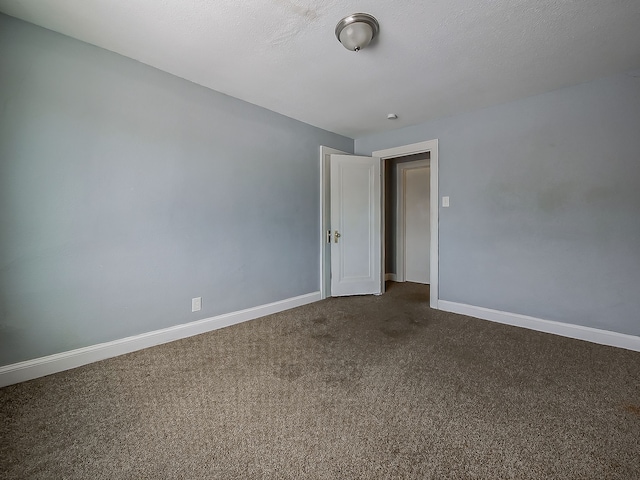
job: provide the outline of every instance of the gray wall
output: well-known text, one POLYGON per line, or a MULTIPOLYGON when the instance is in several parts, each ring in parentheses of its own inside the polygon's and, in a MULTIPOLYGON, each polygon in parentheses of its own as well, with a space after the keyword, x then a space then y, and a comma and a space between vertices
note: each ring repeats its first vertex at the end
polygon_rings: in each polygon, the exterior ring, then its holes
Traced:
POLYGON ((356 154, 369 154, 373 151, 435 138, 439 139, 439 187, 441 196, 451 196, 451 208, 440 208, 439 238, 440 260, 440 299, 640 336, 640 80, 638 72, 614 76, 462 115, 376 135, 356 139, 356 154))
POLYGON ((321 144, 353 152, 353 141, 212 91, 112 53, 5 16, 0 16, 0 307, 0 366, 243 309, 319 290, 319 148, 321 144), (190 298, 203 296, 203 311, 190 313, 190 298))

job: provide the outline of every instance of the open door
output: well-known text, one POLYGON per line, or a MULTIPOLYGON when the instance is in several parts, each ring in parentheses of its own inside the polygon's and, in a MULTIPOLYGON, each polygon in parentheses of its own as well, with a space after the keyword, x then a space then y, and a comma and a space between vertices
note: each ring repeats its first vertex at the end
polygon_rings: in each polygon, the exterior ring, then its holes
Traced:
POLYGON ((331 231, 328 239, 331 243, 331 296, 341 296, 367 294, 380 294, 382 290, 381 265, 381 191, 380 158, 372 157, 332 154, 330 164, 331 231))
POLYGON ((427 160, 398 164, 398 203, 397 226, 398 231, 396 245, 397 250, 396 273, 402 276, 401 281, 406 281, 425 284, 430 284, 430 171, 428 159, 427 160))

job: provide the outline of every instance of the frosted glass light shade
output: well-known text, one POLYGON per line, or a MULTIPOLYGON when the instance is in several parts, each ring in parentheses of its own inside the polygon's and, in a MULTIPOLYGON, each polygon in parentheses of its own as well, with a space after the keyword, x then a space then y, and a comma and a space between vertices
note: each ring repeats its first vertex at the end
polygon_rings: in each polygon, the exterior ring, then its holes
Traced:
POLYGON ((367 23, 357 22, 345 27, 340 34, 339 39, 345 48, 352 51, 358 51, 362 48, 366 47, 371 41, 373 37, 373 30, 367 23))
POLYGON ((363 13, 356 13, 343 18, 338 23, 335 30, 336 36, 346 49, 353 51, 358 51, 368 45, 377 34, 379 29, 379 25, 376 19, 371 15, 363 13))

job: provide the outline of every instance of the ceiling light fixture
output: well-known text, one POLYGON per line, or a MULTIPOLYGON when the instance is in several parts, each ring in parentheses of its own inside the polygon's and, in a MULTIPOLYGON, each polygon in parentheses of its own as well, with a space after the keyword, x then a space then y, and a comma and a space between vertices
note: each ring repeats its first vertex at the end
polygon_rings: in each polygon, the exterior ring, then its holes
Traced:
POLYGON ((379 30, 379 25, 377 20, 371 15, 364 13, 355 13, 344 18, 338 22, 335 31, 336 36, 342 45, 349 50, 358 52, 361 48, 366 47, 377 34, 379 30))

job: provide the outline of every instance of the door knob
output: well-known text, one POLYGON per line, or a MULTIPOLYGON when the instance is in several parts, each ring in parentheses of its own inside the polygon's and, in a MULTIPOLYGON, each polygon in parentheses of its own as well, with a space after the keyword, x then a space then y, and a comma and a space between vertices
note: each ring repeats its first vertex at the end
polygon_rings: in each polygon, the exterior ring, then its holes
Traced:
POLYGON ((341 235, 337 230, 334 233, 334 239, 335 243, 338 243, 338 239, 342 236, 341 235))

